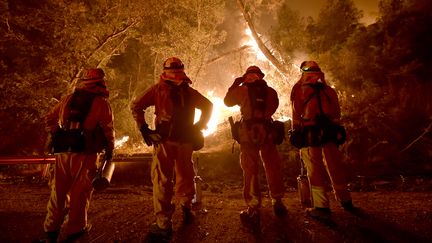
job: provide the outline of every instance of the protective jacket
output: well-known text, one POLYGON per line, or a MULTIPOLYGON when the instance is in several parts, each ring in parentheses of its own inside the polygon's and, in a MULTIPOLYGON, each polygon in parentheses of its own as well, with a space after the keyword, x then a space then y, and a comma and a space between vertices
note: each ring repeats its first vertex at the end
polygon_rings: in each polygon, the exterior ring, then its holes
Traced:
POLYGON ((334 89, 327 85, 324 78, 324 74, 321 72, 310 72, 308 73, 303 73, 301 78, 294 86, 291 93, 291 101, 293 106, 292 115, 293 128, 296 128, 316 124, 316 118, 321 112, 319 105, 319 100, 320 100, 323 112, 333 123, 338 124, 340 121, 340 108, 337 95, 334 89), (313 87, 319 88, 323 88, 320 92, 316 93, 316 89, 313 87))
MULTIPOLYGON (((265 102, 266 106, 264 110, 256 109, 251 105, 251 100, 249 94, 248 85, 240 85, 242 86, 231 87, 228 91, 224 99, 225 105, 230 106, 239 105, 242 117, 242 119, 246 121, 249 120, 254 119, 271 120, 272 115, 274 114, 279 105, 279 101, 277 93, 273 88, 267 86, 267 98, 265 102)), ((257 82, 266 84, 266 81, 261 79, 254 82, 257 82)))
POLYGON ((70 129, 74 127, 67 127, 73 125, 70 123, 71 113, 71 101, 74 95, 91 97, 92 101, 88 104, 90 108, 82 126, 86 140, 86 152, 90 153, 101 152, 103 148, 112 151, 114 148, 114 138, 113 115, 110 104, 107 99, 108 95, 108 91, 104 88, 92 85, 93 86, 87 86, 81 85, 76 88, 74 93, 66 96, 46 115, 46 131, 53 135, 58 129, 70 129))
POLYGON ((191 131, 193 129, 195 113, 195 108, 201 110, 200 120, 195 124, 205 124, 198 129, 203 129, 210 119, 213 104, 196 90, 191 87, 186 83, 176 84, 166 80, 160 79, 160 82, 151 87, 134 101, 131 107, 133 116, 136 122, 139 127, 146 123, 145 118, 145 110, 151 106, 155 106, 155 126, 169 140, 181 142, 189 142, 191 131))

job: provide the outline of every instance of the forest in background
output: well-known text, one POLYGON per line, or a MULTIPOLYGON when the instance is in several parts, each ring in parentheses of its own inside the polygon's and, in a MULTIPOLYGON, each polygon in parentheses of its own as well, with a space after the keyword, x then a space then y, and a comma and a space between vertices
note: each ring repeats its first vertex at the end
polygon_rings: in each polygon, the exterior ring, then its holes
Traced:
MULTIPOLYGON (((178 56, 184 61, 187 73, 194 82, 194 87, 201 91, 211 87, 218 96, 223 96, 235 76, 242 74, 248 65, 258 63, 268 70, 266 77, 282 81, 274 84, 281 97, 288 98, 292 85, 298 80, 297 69, 302 60, 315 59, 324 71, 329 82, 336 87, 341 102, 343 119, 349 135, 347 143, 342 148, 348 159, 361 172, 415 174, 432 172, 430 160, 432 156, 432 97, 430 93, 432 84, 429 72, 432 67, 432 2, 427 0, 382 0, 379 4, 379 15, 374 24, 366 25, 360 22, 362 14, 351 0, 328 0, 317 17, 306 17, 288 7, 288 0, 167 0, 126 0, 120 1, 98 0, 64 1, 50 0, 0 0, 0 103, 0 155, 28 155, 43 154, 46 135, 44 128, 44 115, 61 97, 72 90, 84 67, 100 67, 105 70, 115 119, 116 137, 130 136, 129 146, 142 142, 129 110, 131 100, 159 79, 162 63, 168 56, 178 56), (245 22, 250 27, 259 47, 268 60, 265 64, 250 53, 250 48, 242 42, 245 22)), ((289 116, 289 103, 283 102, 279 110, 289 116)))

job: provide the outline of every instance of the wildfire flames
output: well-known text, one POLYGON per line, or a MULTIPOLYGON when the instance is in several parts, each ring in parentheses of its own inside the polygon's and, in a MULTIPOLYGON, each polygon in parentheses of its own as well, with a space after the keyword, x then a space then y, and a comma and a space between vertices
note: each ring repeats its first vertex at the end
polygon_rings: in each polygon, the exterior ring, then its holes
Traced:
MULTIPOLYGON (((214 96, 214 92, 213 91, 209 91, 208 93, 207 91, 207 97, 213 104, 213 109, 211 117, 207 129, 203 131, 204 136, 207 136, 215 132, 216 132, 217 128, 218 125, 224 122, 227 118, 228 117, 237 112, 241 109, 237 106, 233 107, 229 107, 225 106, 222 98, 214 96)), ((195 117, 195 122, 197 122, 201 114, 200 110, 196 110, 195 117)))

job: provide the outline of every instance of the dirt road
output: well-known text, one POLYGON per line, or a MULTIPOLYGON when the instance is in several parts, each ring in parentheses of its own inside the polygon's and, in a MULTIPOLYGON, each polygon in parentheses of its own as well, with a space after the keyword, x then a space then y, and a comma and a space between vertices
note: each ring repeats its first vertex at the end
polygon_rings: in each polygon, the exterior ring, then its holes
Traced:
MULTIPOLYGON (((330 224, 320 223, 305 217, 298 201, 296 192, 288 192, 284 200, 290 213, 284 218, 275 218, 268 198, 264 199, 261 219, 262 233, 253 234, 241 226, 238 213, 244 206, 239 185, 226 187, 218 192, 204 191, 203 206, 195 208, 196 219, 192 225, 182 227, 180 210, 176 211, 173 219, 175 233, 172 242, 432 242, 432 192, 403 192, 391 191, 353 192, 354 203, 361 208, 364 214, 355 216, 344 211, 332 200, 333 220, 330 224)), ((142 185, 115 185, 101 193, 94 193, 89 213, 89 219, 93 227, 89 235, 81 239, 80 242, 142 242, 150 225, 154 219, 150 187, 142 185)), ((29 242, 41 236, 49 190, 45 183, 14 183, 0 183, 0 242, 29 242)))

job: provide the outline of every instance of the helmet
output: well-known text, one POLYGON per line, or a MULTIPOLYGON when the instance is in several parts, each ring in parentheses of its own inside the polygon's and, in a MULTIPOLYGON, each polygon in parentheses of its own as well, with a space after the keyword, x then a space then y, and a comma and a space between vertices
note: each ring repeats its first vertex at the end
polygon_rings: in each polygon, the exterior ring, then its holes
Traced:
POLYGON ((184 71, 184 65, 180 59, 176 57, 169 57, 163 64, 163 71, 161 75, 162 80, 174 82, 177 86, 185 82, 189 84, 191 83, 190 79, 187 76, 184 71))
POLYGON ((314 61, 305 61, 301 64, 300 68, 302 72, 321 72, 321 70, 317 63, 314 61))
POLYGON ((255 73, 259 75, 261 79, 262 78, 265 76, 263 72, 261 71, 259 67, 255 66, 249 66, 247 69, 245 74, 244 73, 244 77, 245 75, 250 73, 255 73))
POLYGON ((105 75, 104 71, 100 68, 91 68, 93 69, 88 69, 84 70, 83 74, 81 78, 82 81, 97 80, 101 80, 103 79, 105 75))
POLYGON ((184 70, 184 66, 182 62, 179 58, 175 57, 171 57, 167 59, 166 60, 163 65, 163 69, 165 70, 170 69, 184 70))

